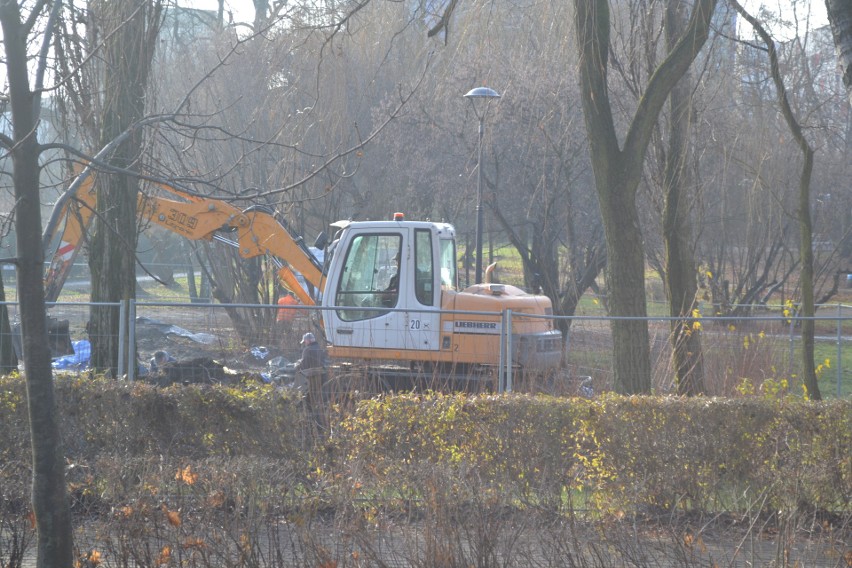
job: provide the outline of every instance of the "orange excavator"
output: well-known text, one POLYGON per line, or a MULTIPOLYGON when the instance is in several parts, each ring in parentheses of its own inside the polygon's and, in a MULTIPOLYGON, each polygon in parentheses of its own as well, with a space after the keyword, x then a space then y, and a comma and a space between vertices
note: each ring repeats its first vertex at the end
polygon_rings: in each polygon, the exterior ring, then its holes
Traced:
MULTIPOLYGON (((331 225, 337 232, 321 264, 299 236, 295 236, 265 208, 238 209, 225 200, 197 195, 166 184, 158 184, 158 196, 139 194, 138 216, 192 240, 218 241, 236 248, 244 259, 265 255, 277 263, 279 280, 307 306, 321 306, 322 326, 330 358, 420 363, 447 369, 498 365, 508 313, 518 316, 511 324, 512 362, 524 368, 551 369, 560 365, 563 346, 561 333, 553 327, 551 301, 546 296, 529 294, 514 286, 485 282, 460 290, 458 284, 455 230, 450 224, 405 220, 402 213, 387 221, 336 222, 331 225), (298 275, 309 285, 303 287, 298 275)), ((92 220, 96 199, 91 175, 58 203, 45 232, 45 248, 55 246, 45 278, 46 301, 56 301, 92 220)))

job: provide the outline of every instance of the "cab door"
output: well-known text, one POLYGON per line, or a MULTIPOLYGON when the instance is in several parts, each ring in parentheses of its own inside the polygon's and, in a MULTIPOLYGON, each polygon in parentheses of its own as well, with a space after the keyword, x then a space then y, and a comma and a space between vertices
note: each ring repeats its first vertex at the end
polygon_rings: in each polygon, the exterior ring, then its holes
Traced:
POLYGON ((439 305, 440 285, 434 270, 435 242, 428 227, 420 228, 397 224, 391 228, 354 228, 340 244, 334 256, 343 255, 341 260, 333 263, 333 273, 329 275, 330 288, 334 290, 332 305, 336 308, 325 313, 330 340, 335 346, 397 350, 437 350, 439 335, 439 317, 435 306, 439 305))
POLYGON ((325 313, 332 334, 328 338, 333 344, 342 347, 358 347, 382 349, 403 349, 405 345, 404 334, 405 325, 404 314, 392 310, 399 302, 400 291, 405 284, 404 273, 399 273, 396 284, 392 282, 399 268, 396 261, 404 262, 404 231, 352 229, 345 240, 338 245, 335 256, 343 254, 342 260, 336 263, 337 271, 329 277, 334 288, 332 304, 338 308, 325 313))
POLYGON ((406 347, 413 350, 438 351, 440 334, 440 315, 438 309, 440 305, 440 271, 435 269, 435 260, 438 256, 438 240, 431 227, 415 228, 413 232, 413 243, 409 277, 413 285, 407 290, 408 295, 403 305, 409 310, 407 314, 406 347))

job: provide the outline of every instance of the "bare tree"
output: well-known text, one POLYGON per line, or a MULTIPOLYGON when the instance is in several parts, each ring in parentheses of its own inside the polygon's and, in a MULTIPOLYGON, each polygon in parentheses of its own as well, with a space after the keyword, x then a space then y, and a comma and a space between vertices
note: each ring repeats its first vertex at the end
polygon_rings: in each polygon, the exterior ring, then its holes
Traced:
POLYGON ((810 189, 811 175, 813 168, 814 152, 804 135, 802 128, 792 110, 785 85, 781 75, 775 44, 770 35, 757 19, 743 9, 736 0, 732 0, 732 4, 743 17, 751 24, 765 44, 770 61, 771 75, 775 86, 780 107, 785 120, 802 153, 803 162, 799 185, 797 213, 800 231, 800 251, 801 261, 800 284, 802 291, 802 300, 801 313, 806 318, 802 320, 802 371, 809 396, 815 400, 820 400, 821 396, 815 373, 814 360, 814 293, 813 289, 814 271, 811 216, 810 211, 810 189))
POLYGON ((716 4, 716 0, 701 0, 695 3, 692 15, 683 34, 651 76, 624 139, 623 148, 619 145, 610 101, 607 75, 609 63, 610 15, 608 1, 596 0, 592 2, 577 1, 575 18, 580 54, 580 75, 581 91, 597 191, 605 230, 607 249, 609 300, 612 315, 635 319, 619 320, 612 325, 615 386, 622 393, 646 393, 651 391, 651 373, 649 341, 644 283, 645 258, 639 217, 635 202, 636 190, 640 182, 645 154, 659 114, 671 90, 687 70, 709 36, 710 23, 716 4))
MULTIPOLYGON (((94 2, 89 9, 97 15, 95 25, 102 28, 105 37, 104 98, 99 147, 105 146, 125 132, 145 114, 145 97, 151 63, 159 30, 162 6, 160 0, 138 0, 133 2, 94 2)), ((121 175, 105 175, 97 179, 97 215, 89 259, 92 285, 92 300, 99 303, 116 302, 135 298, 136 290, 137 199, 138 183, 135 178, 121 175)), ((92 307, 89 329, 92 344, 92 366, 96 369, 108 370, 114 375, 118 366, 120 344, 129 345, 126 338, 120 340, 119 311, 109 306, 92 307)), ((120 168, 130 170, 137 169, 142 150, 141 130, 135 132, 113 151, 110 163, 120 168)))
MULTIPOLYGON (((555 68, 569 68, 577 62, 572 32, 570 6, 564 3, 516 2, 508 6, 489 2, 461 3, 453 15, 453 32, 430 58, 431 76, 407 112, 391 128, 379 143, 382 151, 367 153, 361 170, 367 178, 381 180, 381 185, 359 183, 360 211, 382 211, 385 215, 399 209, 418 218, 439 218, 455 223, 461 243, 472 240, 478 167, 482 167, 487 242, 516 249, 521 259, 524 280, 516 283, 551 297, 556 315, 572 315, 582 294, 594 283, 605 262, 598 209, 594 195, 585 137, 578 125, 582 116, 575 77, 550 72, 555 68), (483 161, 479 164, 476 119, 463 93, 474 86, 491 85, 505 95, 489 109, 485 128, 483 161)), ((397 36, 407 56, 421 56, 422 30, 412 24, 397 36)), ((497 261, 496 278, 502 278, 504 263, 489 251, 488 258, 497 261)), ((570 319, 558 321, 566 333, 570 319)), ((461 279, 470 282, 468 270, 461 279)))
MULTIPOLYGON (((706 184, 712 184, 716 191, 701 201, 701 210, 703 238, 698 239, 698 254, 701 260, 700 275, 707 299, 712 303, 712 315, 731 316, 749 315, 755 306, 764 304, 784 291, 797 267, 798 261, 793 233, 794 227, 788 212, 794 208, 784 182, 791 174, 788 165, 792 160, 785 147, 766 145, 762 140, 779 138, 778 126, 766 95, 753 93, 752 85, 739 86, 739 97, 732 106, 736 111, 729 117, 719 117, 710 133, 724 133, 724 142, 706 152, 704 171, 706 184)), ((761 75, 762 71, 744 68, 743 75, 761 75)), ((762 79, 753 83, 763 84, 762 79)))
MULTIPOLYGON (((743 37, 736 45, 736 65, 713 71, 714 84, 724 85, 700 121, 695 143, 701 147, 700 180, 714 191, 705 191, 699 203, 702 209, 697 234, 702 278, 716 315, 748 315, 755 307, 774 301, 799 301, 800 250, 797 226, 798 193, 792 180, 800 180, 799 166, 801 153, 780 111, 763 40, 743 37)), ((848 102, 834 90, 836 77, 834 59, 826 56, 825 45, 832 43, 826 29, 798 31, 792 39, 776 44, 779 69, 787 86, 790 103, 814 149, 819 149, 811 177, 814 251, 814 287, 815 303, 827 302, 838 289, 840 276, 843 269, 846 195, 834 189, 847 174, 842 164, 848 152, 848 102)), ((761 21, 776 21, 771 14, 761 13, 761 21)), ((733 45, 722 50, 732 52, 733 45)))
POLYGON ((24 360, 26 376, 33 463, 32 501, 38 535, 36 564, 39 568, 71 566, 73 562, 73 537, 70 512, 65 485, 64 459, 54 392, 43 284, 43 255, 41 247, 40 169, 39 158, 41 149, 37 136, 37 126, 47 53, 60 3, 55 2, 48 16, 46 9, 52 5, 45 0, 34 3, 29 14, 24 15, 15 0, 3 0, 0 4, 0 23, 2 27, 6 71, 13 130, 12 136, 0 135, 0 142, 13 159, 17 245, 16 257, 24 360), (31 87, 28 46, 39 29, 43 30, 42 47, 34 70, 35 82, 31 87))
MULTIPOLYGON (((350 20, 348 29, 325 31, 301 24, 295 3, 292 12, 283 12, 277 3, 262 33, 241 39, 229 65, 217 68, 218 62, 233 49, 232 29, 180 50, 161 54, 155 75, 158 95, 165 104, 179 105, 184 93, 191 91, 192 116, 186 116, 181 127, 162 128, 157 134, 154 158, 159 167, 192 184, 201 193, 226 200, 241 208, 260 207, 277 212, 279 219, 308 242, 342 216, 352 216, 349 206, 357 197, 355 178, 368 151, 355 148, 366 148, 379 130, 394 117, 421 80, 425 63, 416 60, 393 82, 390 70, 402 68, 386 55, 394 41, 384 30, 397 24, 398 6, 378 2, 371 11, 350 20)), ((248 342, 256 340, 273 329, 270 310, 245 306, 275 302, 274 263, 247 261, 216 246, 204 248, 215 297, 221 302, 244 304, 228 312, 248 342)), ((343 12, 332 14, 340 20, 349 16, 343 12)))
MULTIPOLYGON (((850 104, 852 104, 852 4, 843 0, 825 0, 828 16, 844 84, 850 104)), ((839 246, 841 257, 847 263, 852 262, 852 225, 852 214, 847 202, 844 212, 846 216, 845 223, 847 228, 839 246)), ((846 265, 845 270, 852 273, 852 265, 846 265)))
MULTIPOLYGON (((690 153, 687 145, 693 120, 693 106, 691 74, 687 71, 678 83, 672 88, 670 96, 670 113, 668 150, 665 155, 663 186, 664 190, 663 235, 666 251, 666 288, 669 299, 669 315, 676 319, 671 320, 671 337, 677 392, 683 395, 696 395, 704 393, 703 356, 699 326, 695 326, 690 318, 697 305, 697 274, 693 251, 688 187, 689 157, 690 153)), ((668 49, 672 51, 685 26, 685 5, 675 0, 667 3, 665 17, 665 32, 668 49)))

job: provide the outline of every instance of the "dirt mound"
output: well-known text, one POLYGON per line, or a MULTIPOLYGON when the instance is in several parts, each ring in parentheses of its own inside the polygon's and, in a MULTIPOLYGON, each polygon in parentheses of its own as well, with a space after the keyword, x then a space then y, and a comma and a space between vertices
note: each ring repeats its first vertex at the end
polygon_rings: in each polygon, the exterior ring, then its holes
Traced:
POLYGON ((146 380, 159 386, 168 386, 174 384, 197 384, 230 383, 241 378, 237 375, 228 373, 222 364, 208 357, 200 357, 192 359, 181 360, 164 364, 160 370, 147 376, 146 380))

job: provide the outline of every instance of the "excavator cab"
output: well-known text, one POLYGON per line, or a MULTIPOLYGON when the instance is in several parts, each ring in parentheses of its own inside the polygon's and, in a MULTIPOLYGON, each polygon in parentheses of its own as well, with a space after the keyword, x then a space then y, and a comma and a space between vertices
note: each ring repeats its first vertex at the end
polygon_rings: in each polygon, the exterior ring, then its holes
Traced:
POLYGON ((340 358, 427 363, 450 369, 469 366, 492 367, 498 362, 504 332, 503 315, 508 309, 519 316, 512 324, 513 361, 525 367, 552 368, 559 366, 562 354, 561 333, 553 326, 551 301, 545 296, 529 294, 511 285, 485 283, 458 290, 454 227, 444 223, 406 221, 397 218, 393 221, 350 222, 341 230, 334 254, 327 268, 323 300, 323 323, 330 356, 340 358))
MULTIPOLYGON (((447 224, 423 222, 387 221, 383 222, 354 222, 349 224, 342 233, 329 267, 323 303, 334 308, 324 314, 325 332, 333 350, 350 352, 356 357, 400 359, 408 352, 437 352, 439 348, 441 293, 442 288, 455 288, 455 259, 454 230, 447 224)), ((423 359, 423 354, 408 353, 413 360, 423 359)))

